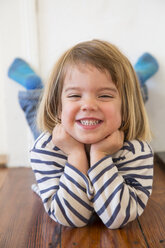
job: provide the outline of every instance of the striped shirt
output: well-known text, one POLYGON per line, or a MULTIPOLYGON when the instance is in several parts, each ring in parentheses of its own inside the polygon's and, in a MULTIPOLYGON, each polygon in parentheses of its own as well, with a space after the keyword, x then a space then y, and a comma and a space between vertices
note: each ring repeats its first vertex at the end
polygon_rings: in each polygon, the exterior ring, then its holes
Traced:
POLYGON ((138 216, 142 214, 152 190, 153 174, 153 153, 148 143, 137 140, 129 141, 124 142, 123 147, 116 153, 112 156, 106 156, 91 167, 86 175, 81 172, 76 168, 67 162, 67 156, 52 143, 52 136, 48 133, 42 133, 35 143, 31 151, 31 165, 35 175, 37 184, 34 189, 41 197, 45 210, 53 220, 65 226, 80 227, 87 225, 94 212, 99 216, 102 221, 108 228, 113 229, 121 227, 133 220, 138 216))

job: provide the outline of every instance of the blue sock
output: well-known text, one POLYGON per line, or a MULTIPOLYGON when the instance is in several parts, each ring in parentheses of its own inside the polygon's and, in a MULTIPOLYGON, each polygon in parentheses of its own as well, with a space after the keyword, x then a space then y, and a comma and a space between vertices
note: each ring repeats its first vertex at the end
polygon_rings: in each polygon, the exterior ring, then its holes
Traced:
POLYGON ((43 88, 43 85, 41 79, 23 59, 17 58, 16 58, 10 66, 8 70, 8 77, 12 79, 20 84, 26 88, 27 90, 32 89, 39 89, 43 88))
POLYGON ((137 75, 141 85, 144 85, 145 81, 147 80, 155 74, 158 70, 159 66, 157 61, 152 55, 148 53, 144 53, 138 60, 134 67, 135 71, 137 75))

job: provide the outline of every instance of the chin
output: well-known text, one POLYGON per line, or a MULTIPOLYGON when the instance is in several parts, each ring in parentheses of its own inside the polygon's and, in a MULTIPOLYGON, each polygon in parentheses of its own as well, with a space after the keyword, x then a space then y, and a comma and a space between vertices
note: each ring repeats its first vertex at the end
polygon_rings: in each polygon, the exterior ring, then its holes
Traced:
POLYGON ((79 142, 84 143, 82 144, 89 145, 94 144, 102 140, 103 139, 83 139, 81 140, 80 138, 79 142))

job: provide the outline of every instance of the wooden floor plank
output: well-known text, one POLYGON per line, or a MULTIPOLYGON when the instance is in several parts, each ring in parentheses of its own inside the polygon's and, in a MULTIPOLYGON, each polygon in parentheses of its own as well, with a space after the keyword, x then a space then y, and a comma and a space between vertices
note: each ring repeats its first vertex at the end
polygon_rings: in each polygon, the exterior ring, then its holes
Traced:
POLYGON ((136 220, 122 229, 118 230, 109 230, 102 224, 100 220, 96 219, 89 225, 83 228, 71 228, 63 227, 52 220, 49 217, 45 212, 41 200, 36 194, 32 192, 30 186, 35 181, 31 169, 20 168, 18 169, 8 169, 0 193, 0 247, 6 248, 13 247, 11 248, 24 247, 34 248, 57 247, 55 248, 77 247, 81 248, 88 247, 93 248, 100 247, 98 248, 114 247, 131 248, 135 245, 141 248, 146 247, 144 239, 136 220))
POLYGON ((97 220, 96 222, 92 224, 82 228, 74 228, 62 227, 61 242, 61 248, 67 248, 65 247, 74 248, 82 248, 86 247, 93 248, 134 248, 132 247, 141 248, 147 248, 147 246, 137 221, 128 224, 128 225, 121 229, 111 230, 106 228, 101 222, 97 220))
POLYGON ((55 239, 59 240, 57 236, 59 232, 60 226, 50 219, 44 210, 42 203, 40 199, 36 194, 31 191, 31 185, 34 181, 33 173, 32 173, 31 169, 10 169, 5 180, 5 184, 0 193, 0 248, 22 248, 27 247, 31 248, 44 247, 42 248, 50 247, 60 247, 55 239), (53 241, 57 246, 52 246, 53 241))
POLYGON ((155 161, 154 174, 153 192, 146 208, 146 209, 141 217, 139 217, 139 221, 143 231, 148 243, 149 248, 165 248, 165 166, 161 165, 156 162, 155 161))
POLYGON ((45 212, 40 198, 36 194, 31 191, 31 184, 35 181, 33 173, 30 168, 6 169, 0 169, 0 247, 7 248, 43 248, 68 248, 82 248, 119 248, 161 248, 165 247, 165 169, 157 164, 155 166, 155 171, 153 193, 151 198, 143 215, 137 220, 130 223, 123 228, 122 229, 112 230, 107 229, 98 218, 94 219, 88 226, 81 228, 74 228, 64 227, 54 222, 45 212))

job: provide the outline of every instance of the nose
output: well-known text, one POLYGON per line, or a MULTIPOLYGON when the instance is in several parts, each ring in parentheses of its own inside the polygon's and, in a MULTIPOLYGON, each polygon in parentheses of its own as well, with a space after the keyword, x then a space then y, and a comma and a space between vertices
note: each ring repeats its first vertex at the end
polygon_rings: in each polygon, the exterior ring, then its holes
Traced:
POLYGON ((92 99, 87 99, 83 101, 81 106, 81 110, 84 111, 96 111, 98 108, 98 104, 96 100, 92 99))

